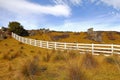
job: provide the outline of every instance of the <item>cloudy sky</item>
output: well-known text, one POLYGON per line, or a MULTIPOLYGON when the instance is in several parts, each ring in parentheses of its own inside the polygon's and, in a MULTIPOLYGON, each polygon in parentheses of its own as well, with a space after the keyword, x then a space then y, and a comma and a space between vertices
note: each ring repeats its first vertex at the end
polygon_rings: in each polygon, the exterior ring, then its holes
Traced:
POLYGON ((48 28, 52 30, 65 31, 85 31, 89 28, 93 27, 96 30, 105 30, 120 31, 120 0, 0 0, 0 26, 8 26, 9 22, 16 21, 20 22, 24 27, 26 29, 33 29, 48 28))

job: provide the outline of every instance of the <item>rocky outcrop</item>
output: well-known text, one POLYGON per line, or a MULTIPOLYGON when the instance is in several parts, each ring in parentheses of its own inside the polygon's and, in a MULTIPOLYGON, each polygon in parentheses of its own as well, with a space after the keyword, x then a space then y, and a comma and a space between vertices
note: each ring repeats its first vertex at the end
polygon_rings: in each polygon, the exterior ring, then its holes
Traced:
POLYGON ((49 33, 51 31, 48 29, 42 28, 44 29, 40 29, 41 32, 42 30, 42 33, 49 33))
POLYGON ((3 33, 0 29, 0 40, 3 40, 7 38, 7 37, 4 32, 3 33))
POLYGON ((2 27, 0 30, 0 40, 3 40, 9 37, 11 37, 11 32, 7 29, 9 28, 2 27))
POLYGON ((29 36, 33 36, 36 35, 35 31, 33 30, 29 30, 28 32, 29 36))
POLYGON ((102 33, 98 31, 94 31, 93 28, 89 28, 91 29, 88 29, 87 34, 88 34, 87 38, 91 40, 93 40, 97 42, 102 42, 102 33))

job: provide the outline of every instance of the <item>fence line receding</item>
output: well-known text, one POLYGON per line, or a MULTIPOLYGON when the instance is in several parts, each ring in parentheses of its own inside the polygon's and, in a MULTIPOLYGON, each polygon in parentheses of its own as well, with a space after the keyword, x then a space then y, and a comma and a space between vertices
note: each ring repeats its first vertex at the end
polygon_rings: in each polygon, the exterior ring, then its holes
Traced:
POLYGON ((116 54, 120 54, 120 45, 108 44, 91 44, 77 43, 72 43, 58 42, 45 41, 41 40, 37 40, 28 38, 22 37, 14 33, 12 33, 12 37, 21 42, 27 44, 43 48, 51 49, 60 50, 58 49, 63 50, 79 50, 79 51, 84 53, 85 52, 90 52, 94 55, 99 53, 100 54, 110 54, 111 55, 116 54))

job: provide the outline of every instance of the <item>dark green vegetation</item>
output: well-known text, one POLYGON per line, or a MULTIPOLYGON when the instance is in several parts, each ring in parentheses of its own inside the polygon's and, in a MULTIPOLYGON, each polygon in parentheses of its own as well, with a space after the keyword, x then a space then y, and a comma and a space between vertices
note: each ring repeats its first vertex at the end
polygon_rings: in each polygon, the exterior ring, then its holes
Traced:
POLYGON ((28 33, 19 22, 9 22, 9 25, 8 26, 10 31, 15 33, 21 36, 28 36, 28 33))

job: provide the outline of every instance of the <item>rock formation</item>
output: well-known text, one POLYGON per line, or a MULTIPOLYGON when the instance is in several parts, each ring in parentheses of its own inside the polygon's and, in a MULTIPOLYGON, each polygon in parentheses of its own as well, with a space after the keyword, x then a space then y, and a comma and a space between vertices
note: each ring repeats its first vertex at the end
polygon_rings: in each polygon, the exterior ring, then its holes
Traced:
POLYGON ((93 40, 97 42, 102 42, 102 36, 101 32, 97 31, 93 31, 93 28, 89 28, 87 32, 88 36, 87 37, 88 39, 93 40))

